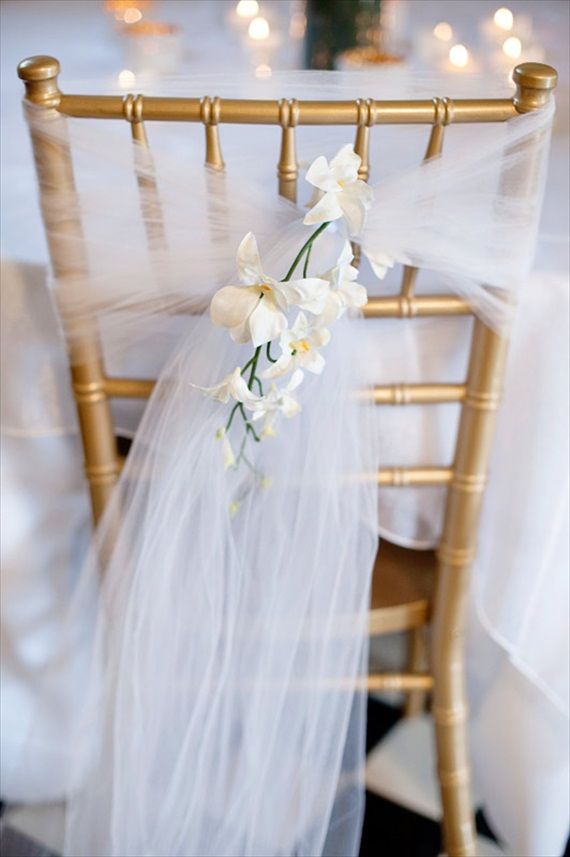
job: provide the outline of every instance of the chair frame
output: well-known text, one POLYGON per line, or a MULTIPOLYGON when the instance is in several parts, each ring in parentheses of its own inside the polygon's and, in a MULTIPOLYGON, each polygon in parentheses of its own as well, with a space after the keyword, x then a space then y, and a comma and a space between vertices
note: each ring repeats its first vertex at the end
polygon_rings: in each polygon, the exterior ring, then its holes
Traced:
MULTIPOLYGON (((383 467, 373 476, 380 486, 446 485, 448 489, 443 529, 437 551, 438 565, 432 622, 431 671, 370 675, 366 687, 377 690, 432 691, 445 848, 449 857, 475 856, 475 834, 470 793, 463 652, 464 617, 470 570, 475 555, 478 525, 507 350, 507 340, 475 318, 466 383, 456 384, 398 384, 374 387, 374 402, 385 405, 460 403, 461 415, 453 465, 438 467, 383 467)), ((377 101, 365 97, 354 101, 240 100, 213 98, 158 98, 139 95, 107 96, 65 94, 58 89, 59 61, 49 56, 34 56, 19 63, 18 74, 25 84, 27 102, 54 115, 128 121, 133 139, 148 147, 144 121, 201 122, 205 129, 206 166, 216 170, 224 170, 219 128, 222 123, 280 125, 282 137, 277 170, 279 194, 295 202, 298 172, 294 129, 300 125, 347 125, 356 128, 355 149, 362 159, 360 178, 368 179, 370 130, 373 126, 391 124, 423 124, 432 126, 425 157, 430 159, 441 151, 445 129, 449 124, 503 122, 519 114, 545 107, 558 80, 555 69, 538 63, 523 63, 513 70, 516 91, 513 98, 503 99, 377 101)), ((73 332, 70 359, 72 384, 79 420, 94 520, 99 520, 121 470, 109 405, 110 397, 148 398, 154 385, 149 379, 108 378, 96 332, 91 328, 73 332)), ((469 305, 456 295, 415 295, 416 268, 406 267, 399 296, 371 298, 363 311, 367 318, 411 318, 431 316, 463 316, 473 314, 469 305)), ((54 234, 51 229, 48 201, 42 208, 54 274, 60 280, 87 272, 80 221, 72 218, 54 234)), ((52 145, 31 129, 41 198, 50 185, 75 193, 70 148, 52 145)), ((148 235, 149 242, 162 242, 160 221, 154 217, 154 232, 148 235)), ((418 621, 407 626, 417 633, 418 621)))

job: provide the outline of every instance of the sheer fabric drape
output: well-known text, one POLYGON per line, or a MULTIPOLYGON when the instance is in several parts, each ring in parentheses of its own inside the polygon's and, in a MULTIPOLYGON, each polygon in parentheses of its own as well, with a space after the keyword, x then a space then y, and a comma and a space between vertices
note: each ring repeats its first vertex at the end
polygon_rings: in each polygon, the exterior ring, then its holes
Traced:
MULTIPOLYGON (((167 143, 158 136, 153 159, 133 157, 130 141, 116 129, 43 118, 31 111, 33 128, 56 145, 72 143, 78 184, 77 198, 49 188, 50 228, 56 235, 71 212, 82 219, 88 254, 86 273, 54 284, 70 336, 95 312, 110 359, 121 362, 137 347, 170 355, 142 421, 113 500, 98 531, 68 625, 67 645, 77 654, 72 678, 85 700, 70 758, 70 805, 66 853, 124 855, 356 854, 361 816, 363 694, 354 691, 366 656, 366 614, 370 574, 377 545, 376 491, 373 481, 355 477, 374 472, 379 460, 373 414, 351 395, 374 380, 373 367, 361 354, 362 320, 346 319, 335 329, 325 373, 302 390, 303 414, 260 448, 255 462, 272 484, 251 493, 245 477, 222 472, 217 434, 220 413, 190 385, 212 385, 235 365, 238 349, 202 315, 214 290, 231 279, 236 246, 246 230, 256 231, 270 268, 280 275, 306 236, 298 208, 277 198, 257 163, 265 144, 263 135, 226 176, 206 174, 180 157, 181 136, 167 143), (145 250, 145 224, 140 215, 136 173, 157 183, 167 239, 166 249, 145 250), (241 506, 233 517, 229 509, 237 497, 241 506)), ((459 137, 437 161, 417 167, 397 161, 390 175, 382 172, 383 153, 372 152, 375 200, 362 239, 363 250, 373 263, 380 256, 430 269, 431 278, 465 296, 487 322, 504 331, 517 284, 530 265, 544 178, 551 111, 546 110, 459 137)), ((324 270, 338 250, 342 235, 333 229, 311 263, 324 270)), ((338 128, 323 142, 313 130, 305 134, 306 153, 333 155, 338 128)), ((331 97, 346 94, 345 81, 327 77, 331 97)), ((381 291, 364 260, 362 274, 372 293, 381 291)), ((143 211, 157 213, 143 198, 143 211)))

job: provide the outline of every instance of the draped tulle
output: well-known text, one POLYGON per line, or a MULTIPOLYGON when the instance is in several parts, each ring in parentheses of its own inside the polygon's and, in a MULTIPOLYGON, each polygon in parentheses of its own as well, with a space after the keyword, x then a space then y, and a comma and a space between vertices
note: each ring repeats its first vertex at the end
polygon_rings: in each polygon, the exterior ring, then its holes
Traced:
POLYGON ((78 738, 67 845, 68 854, 140 855, 347 854, 357 852, 360 811, 363 693, 353 697, 354 679, 363 665, 370 570, 377 549, 375 485, 358 477, 373 470, 374 450, 366 408, 351 400, 351 350, 358 322, 342 324, 325 376, 305 384, 302 417, 283 426, 278 437, 259 445, 253 463, 270 484, 260 489, 252 472, 225 474, 220 465, 219 408, 190 387, 189 378, 208 385, 234 364, 236 348, 202 318, 189 328, 187 341, 164 372, 136 438, 115 497, 102 524, 88 575, 104 574, 96 639, 94 679, 78 738), (237 500, 241 505, 233 517, 229 506, 237 500), (356 730, 347 746, 349 721, 356 730), (107 541, 113 535, 114 544, 109 558, 107 541), (341 810, 330 816, 335 800, 341 810))
MULTIPOLYGON (((277 198, 257 162, 264 146, 264 134, 221 176, 188 163, 180 131, 169 144, 158 137, 152 158, 116 129, 45 118, 29 106, 33 132, 54 146, 72 146, 78 195, 48 186, 44 201, 49 233, 81 264, 53 283, 71 348, 95 319, 108 355, 117 360, 135 347, 171 354, 151 398, 110 505, 98 529, 70 619, 66 645, 77 653, 74 679, 84 701, 70 750, 67 854, 76 855, 349 855, 357 853, 362 808, 363 696, 358 689, 366 658, 366 618, 371 570, 377 546, 376 454, 371 407, 352 395, 369 384, 374 369, 359 357, 362 320, 344 317, 334 328, 324 375, 307 380, 300 391, 301 415, 280 424, 278 435, 254 446, 250 466, 224 473, 217 431, 224 425, 223 411, 191 385, 211 386, 249 357, 203 314, 214 291, 231 280, 237 245, 247 230, 256 232, 267 272, 281 277, 308 234, 298 207, 277 198), (83 223, 82 236, 67 227, 74 216, 83 223)), ((456 138, 436 161, 416 167, 401 162, 386 176, 383 152, 372 151, 375 199, 363 237, 362 280, 372 293, 384 293, 367 265, 380 257, 424 267, 439 290, 449 284, 497 329, 505 326, 517 282, 531 264, 552 111, 546 110, 456 138)), ((311 274, 327 270, 339 253, 342 231, 331 227, 311 257, 311 274)), ((303 128, 307 153, 332 155, 342 129, 328 133, 303 128)), ((346 83, 334 77, 329 97, 344 95, 346 83)))

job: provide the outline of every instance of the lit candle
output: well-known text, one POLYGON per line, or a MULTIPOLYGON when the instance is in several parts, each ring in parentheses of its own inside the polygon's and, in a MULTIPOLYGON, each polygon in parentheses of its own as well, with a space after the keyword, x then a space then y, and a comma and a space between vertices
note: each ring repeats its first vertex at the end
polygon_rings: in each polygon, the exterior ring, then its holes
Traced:
POLYGON ((512 36, 503 41, 502 50, 505 56, 512 60, 516 60, 521 56, 522 50, 522 44, 519 38, 512 36))
POLYGON ((253 18, 258 15, 259 7, 257 0, 239 0, 236 6, 236 13, 238 17, 246 19, 253 18))
POLYGON ((452 46, 449 51, 449 61, 454 68, 462 69, 466 68, 469 63, 470 57, 469 52, 465 45, 459 43, 452 46))
POLYGON ((494 24, 502 31, 510 31, 513 29, 514 19, 513 13, 507 7, 502 7, 497 9, 493 17, 494 24))
POLYGON ((450 42, 453 37, 453 30, 451 26, 446 22, 440 22, 435 26, 433 30, 433 34, 438 41, 446 42, 450 42))
POLYGON ((123 69, 118 75, 117 81, 119 85, 123 89, 129 89, 133 87, 136 83, 136 76, 131 70, 127 69, 123 69))
POLYGON ((254 18, 249 25, 248 30, 248 34, 250 38, 256 41, 264 41, 268 39, 270 35, 270 27, 268 21, 263 17, 259 16, 254 18))
POLYGON ((143 19, 143 10, 148 10, 152 5, 151 0, 106 0, 105 6, 105 10, 113 14, 116 21, 127 24, 137 23, 143 19))
POLYGON ((127 7, 123 14, 122 20, 127 24, 131 24, 139 22, 143 18, 143 13, 138 8, 134 7, 127 7))

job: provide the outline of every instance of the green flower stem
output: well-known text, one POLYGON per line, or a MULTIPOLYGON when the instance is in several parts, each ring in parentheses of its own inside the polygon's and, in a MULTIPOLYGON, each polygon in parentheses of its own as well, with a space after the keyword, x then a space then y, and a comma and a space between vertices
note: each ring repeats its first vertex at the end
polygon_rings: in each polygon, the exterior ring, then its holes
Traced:
POLYGON ((271 342, 266 343, 266 356, 269 362, 273 363, 277 363, 277 359, 274 359, 271 355, 271 342))
POLYGON ((303 268, 303 278, 306 278, 308 273, 308 267, 310 259, 313 244, 311 243, 308 248, 306 254, 304 263, 303 268))
POLYGON ((259 358, 261 352, 262 346, 258 346, 256 349, 252 359, 250 362, 251 364, 251 370, 249 379, 248 383, 248 387, 251 391, 253 384, 254 380, 256 380, 256 373, 257 365, 259 358))
POLYGON ((295 258, 291 266, 282 282, 286 282, 290 280, 296 268, 307 251, 312 245, 315 240, 328 226, 330 222, 325 222, 320 225, 304 244, 295 258))
POLYGON ((237 402, 233 407, 230 413, 230 415, 225 427, 225 431, 227 432, 230 428, 233 420, 233 418, 241 403, 237 402))

